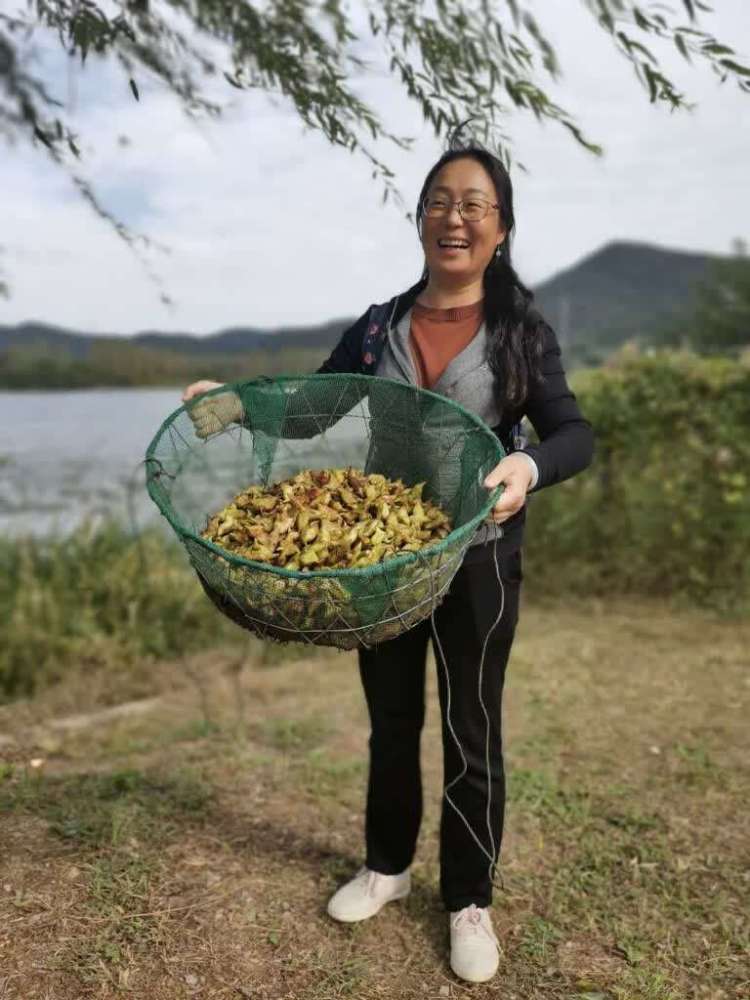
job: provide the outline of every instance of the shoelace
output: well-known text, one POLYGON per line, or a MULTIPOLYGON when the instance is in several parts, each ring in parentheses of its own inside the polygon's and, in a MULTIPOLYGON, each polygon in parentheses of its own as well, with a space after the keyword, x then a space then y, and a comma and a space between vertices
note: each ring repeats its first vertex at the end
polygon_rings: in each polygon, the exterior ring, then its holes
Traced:
POLYGON ((377 895, 380 883, 384 880, 393 877, 377 872, 373 871, 364 867, 360 869, 357 877, 363 880, 365 884, 365 890, 366 894, 373 897, 377 895))
POLYGON ((370 870, 367 877, 367 885, 366 890, 368 895, 374 897, 376 894, 376 888, 379 877, 379 873, 370 870))
POLYGON ((365 880, 365 888, 366 894, 373 897, 376 896, 378 881, 381 877, 380 873, 363 868, 358 875, 365 880))
POLYGON ((483 924, 482 919, 482 913, 474 903, 460 911, 452 918, 452 928, 457 929, 464 928, 475 935, 483 932, 492 939, 495 944, 498 945, 497 938, 492 930, 483 924))

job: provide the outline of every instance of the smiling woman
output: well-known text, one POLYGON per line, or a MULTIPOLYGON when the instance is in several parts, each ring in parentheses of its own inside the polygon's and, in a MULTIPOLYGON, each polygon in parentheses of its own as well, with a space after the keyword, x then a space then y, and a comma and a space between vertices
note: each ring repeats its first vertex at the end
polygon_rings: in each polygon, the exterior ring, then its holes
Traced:
MULTIPOLYGON (((426 263, 420 281, 388 302, 371 306, 343 336, 319 373, 361 373, 404 382, 442 394, 481 418, 503 445, 505 456, 484 479, 485 488, 504 487, 489 524, 476 532, 441 604, 425 619, 393 638, 359 650, 359 666, 371 723, 364 867, 328 901, 328 914, 348 923, 371 917, 388 902, 407 896, 422 811, 419 741, 425 713, 425 674, 428 644, 434 647, 443 730, 445 783, 440 842, 441 892, 450 917, 451 966, 458 977, 474 983, 491 979, 498 968, 498 948, 489 913, 503 827, 505 796, 501 730, 501 703, 505 671, 517 624, 522 573, 521 551, 527 494, 579 473, 592 460, 592 432, 568 386, 555 333, 531 305, 532 298, 511 265, 510 240, 514 226, 512 184, 501 160, 474 142, 464 143, 456 132, 449 149, 429 171, 417 201, 417 224, 426 263), (521 448, 514 429, 526 415, 539 435, 540 444, 521 448), (494 528, 494 545, 488 545, 488 528, 494 528)), ((189 407, 198 433, 207 436, 236 420, 252 426, 253 412, 245 412, 239 396, 224 392, 189 407)), ((408 463, 399 474, 407 482, 424 456, 411 454, 406 446, 414 428, 391 407, 387 415, 390 464, 408 463)), ((204 381, 188 387, 182 397, 187 402, 210 385, 204 381)))

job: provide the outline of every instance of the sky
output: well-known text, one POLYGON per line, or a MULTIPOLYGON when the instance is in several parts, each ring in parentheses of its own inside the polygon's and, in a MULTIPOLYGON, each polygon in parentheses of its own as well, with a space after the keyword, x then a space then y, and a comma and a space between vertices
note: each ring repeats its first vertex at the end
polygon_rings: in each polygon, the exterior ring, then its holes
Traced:
MULTIPOLYGON (((329 145, 321 135, 304 129, 294 112, 279 99, 222 89, 227 108, 221 120, 189 120, 158 81, 139 77, 141 100, 135 103, 124 79, 111 66, 90 62, 83 71, 49 58, 50 81, 59 97, 72 106, 75 126, 83 140, 85 170, 106 209, 165 249, 146 252, 148 265, 174 304, 166 307, 146 267, 83 202, 67 176, 29 145, 0 146, 0 267, 12 290, 9 300, 0 299, 0 324, 36 320, 94 333, 129 334, 149 329, 207 334, 233 325, 278 329, 358 315, 372 302, 383 301, 412 284, 421 273, 422 255, 414 227, 395 203, 382 204, 382 188, 365 159, 329 145)), ((563 128, 515 111, 505 124, 515 156, 528 170, 512 169, 517 225, 513 253, 519 274, 532 288, 612 240, 643 241, 674 249, 728 254, 733 238, 750 239, 750 99, 729 82, 722 85, 708 67, 689 67, 674 50, 654 47, 696 110, 676 113, 650 103, 632 71, 579 0, 530 2, 558 50, 563 76, 549 94, 575 116, 588 137, 604 146, 606 155, 598 159, 577 145, 563 128)), ((374 151, 392 167, 407 207, 413 208, 424 176, 444 146, 423 124, 420 113, 394 80, 381 73, 361 79, 357 90, 378 112, 388 130, 416 137, 409 154, 384 141, 374 151)), ((715 0, 720 12, 705 18, 703 26, 750 60, 750 3, 746 0, 715 0)))

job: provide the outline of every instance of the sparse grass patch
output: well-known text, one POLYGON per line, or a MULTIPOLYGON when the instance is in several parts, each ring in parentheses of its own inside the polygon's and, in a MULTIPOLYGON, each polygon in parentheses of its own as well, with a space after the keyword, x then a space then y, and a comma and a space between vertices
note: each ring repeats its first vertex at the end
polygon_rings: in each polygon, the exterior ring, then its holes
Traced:
POLYGON ((679 761, 679 766, 675 776, 677 780, 693 786, 698 786, 710 783, 716 787, 723 783, 724 776, 721 770, 717 767, 706 746, 677 743, 675 747, 675 753, 679 761))
POLYGON ((557 944, 563 936, 563 932, 541 916, 532 916, 526 924, 520 944, 521 951, 535 963, 544 963, 548 961, 557 944))
POLYGON ((342 802, 350 802, 353 793, 360 793, 367 773, 367 761, 360 757, 335 757, 323 749, 310 751, 300 765, 297 782, 314 798, 327 798, 342 802))
POLYGON ((325 719, 319 716, 309 716, 298 718, 273 718, 264 720, 251 727, 250 733, 253 738, 264 745, 283 752, 292 753, 303 753, 317 747, 327 739, 331 732, 330 725, 325 719))
POLYGON ((86 868, 88 909, 92 916, 92 933, 79 934, 59 958, 61 968, 72 967, 84 983, 95 983, 101 976, 102 968, 116 970, 125 968, 147 950, 158 943, 158 925, 149 903, 155 894, 152 880, 157 864, 140 856, 130 856, 115 852, 97 858, 86 868))
POLYGON ((179 744, 197 744, 208 749, 232 738, 233 727, 229 722, 203 718, 192 718, 178 723, 157 718, 142 721, 108 726, 104 732, 97 732, 95 727, 67 737, 64 744, 66 754, 80 761, 88 761, 93 753, 112 762, 123 759, 129 759, 135 755, 152 755, 179 744))
POLYGON ((204 718, 190 720, 183 724, 173 727, 165 732, 162 737, 164 743, 202 740, 210 738, 221 733, 221 726, 216 722, 204 718))
POLYGON ((363 956, 349 953, 343 956, 327 954, 325 963, 320 966, 318 973, 305 995, 310 1000, 328 1000, 328 998, 349 997, 358 997, 366 986, 369 964, 363 956))
POLYGON ((269 749, 269 753, 244 755, 245 764, 262 770, 278 790, 285 788, 305 796, 325 811, 329 807, 348 803, 354 807, 359 807, 367 771, 367 761, 363 755, 353 756, 332 753, 328 745, 335 734, 334 728, 320 715, 309 715, 295 719, 286 717, 260 720, 249 728, 250 739, 269 749))
POLYGON ((553 814, 559 819, 568 822, 583 822, 590 814, 590 805, 587 792, 561 786, 547 770, 514 767, 510 771, 507 796, 509 801, 517 803, 530 813, 542 816, 553 814))
POLYGON ((148 774, 130 769, 101 774, 79 774, 62 777, 48 777, 40 773, 24 769, 18 771, 18 777, 0 786, 0 813, 20 810, 40 816, 48 822, 51 832, 84 848, 118 847, 128 838, 153 840, 177 829, 186 818, 201 815, 210 801, 211 791, 197 775, 187 770, 165 775, 148 774))

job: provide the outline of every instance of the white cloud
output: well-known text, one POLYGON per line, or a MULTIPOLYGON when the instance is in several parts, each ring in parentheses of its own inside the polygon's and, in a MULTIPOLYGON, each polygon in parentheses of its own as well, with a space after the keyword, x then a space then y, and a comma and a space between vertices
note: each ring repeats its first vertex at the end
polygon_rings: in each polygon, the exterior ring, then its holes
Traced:
MULTIPOLYGON (((364 159, 331 147, 317 134, 303 131, 293 112, 258 95, 238 96, 222 121, 193 123, 157 85, 141 80, 141 102, 134 102, 116 74, 102 70, 78 82, 77 108, 81 133, 96 138, 84 166, 110 209, 172 250, 168 256, 151 253, 149 259, 178 305, 166 312, 141 265, 38 152, 19 148, 3 158, 4 215, 0 237, 14 297, 0 311, 5 323, 34 318, 94 331, 128 332, 148 328, 211 331, 228 325, 283 326, 355 314, 411 283, 422 268, 416 234, 395 205, 380 205, 381 190, 364 159), (118 140, 124 133, 133 139, 126 148, 118 140)), ((750 235, 750 212, 745 195, 750 97, 717 85, 713 75, 684 68, 676 54, 666 56, 686 91, 701 103, 693 115, 672 115, 653 107, 582 6, 545 5, 544 19, 560 49, 565 78, 553 96, 577 115, 586 133, 606 146, 606 156, 598 161, 575 145, 564 130, 515 115, 508 121, 516 152, 532 173, 515 172, 518 230, 515 258, 522 275, 533 284, 610 239, 638 239, 693 250, 727 251, 733 236, 750 235)), ((391 131, 419 136, 412 155, 384 145, 376 150, 393 168, 409 209, 440 145, 423 127, 418 113, 393 82, 378 76, 358 81, 359 91, 378 108, 391 131)), ((750 23, 746 0, 728 0, 714 20, 714 30, 742 48, 750 23)))

